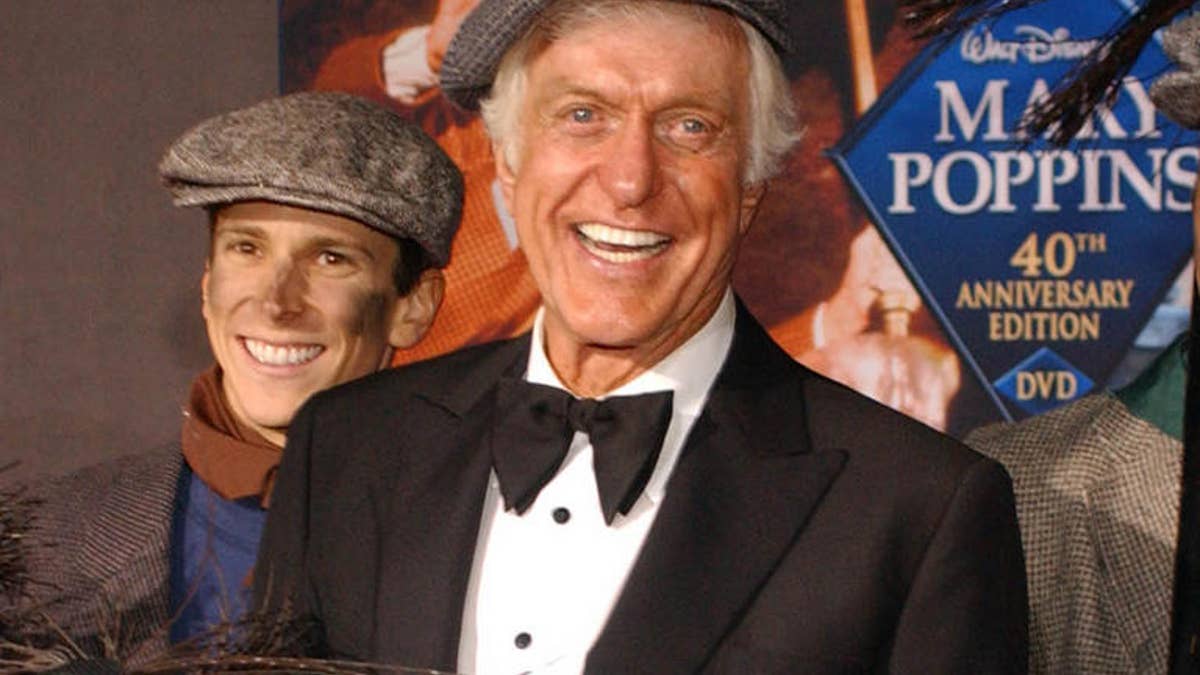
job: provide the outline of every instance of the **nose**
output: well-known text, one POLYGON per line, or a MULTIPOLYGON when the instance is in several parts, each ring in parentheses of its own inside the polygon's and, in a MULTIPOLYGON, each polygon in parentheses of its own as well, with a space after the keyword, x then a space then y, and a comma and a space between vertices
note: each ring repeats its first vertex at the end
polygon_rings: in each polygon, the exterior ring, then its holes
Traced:
POLYGON ((601 185, 619 207, 637 207, 658 192, 660 180, 660 169, 653 134, 649 124, 639 120, 634 119, 626 122, 615 133, 610 142, 608 152, 602 159, 602 163, 597 172, 601 185))
POLYGON ((307 287, 307 282, 301 269, 290 258, 274 262, 263 296, 263 308, 267 315, 276 320, 286 320, 303 312, 307 287))

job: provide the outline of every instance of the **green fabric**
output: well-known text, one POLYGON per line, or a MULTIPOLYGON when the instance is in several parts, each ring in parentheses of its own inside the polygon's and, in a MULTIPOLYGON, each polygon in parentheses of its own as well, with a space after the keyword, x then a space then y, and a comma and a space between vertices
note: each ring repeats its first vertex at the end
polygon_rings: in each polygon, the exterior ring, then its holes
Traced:
POLYGON ((1182 442, 1186 384, 1186 332, 1178 337, 1132 382, 1114 393, 1134 415, 1152 424, 1171 437, 1182 442))

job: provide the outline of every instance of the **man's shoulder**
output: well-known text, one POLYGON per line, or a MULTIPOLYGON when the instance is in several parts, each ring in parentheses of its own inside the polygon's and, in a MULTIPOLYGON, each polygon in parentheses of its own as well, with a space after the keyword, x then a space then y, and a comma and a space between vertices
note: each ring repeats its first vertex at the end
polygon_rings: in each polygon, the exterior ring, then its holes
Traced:
POLYGON ((923 466, 962 470, 985 458, 960 441, 915 419, 897 411, 847 386, 812 371, 806 371, 804 381, 810 428, 818 445, 842 448, 863 459, 874 458, 888 464, 903 464, 910 472, 923 466))
POLYGON ((979 451, 1002 460, 1026 460, 1036 456, 1058 461, 1106 450, 1119 450, 1117 441, 1122 437, 1141 434, 1151 430, 1148 425, 1141 423, 1120 400, 1107 391, 1087 396, 1045 413, 1016 422, 1003 422, 989 425, 973 431, 967 436, 967 442, 979 451))
MULTIPOLYGON (((838 452, 845 458, 842 468, 825 497, 828 522, 839 526, 851 520, 865 541, 891 541, 904 568, 911 573, 950 513, 970 513, 972 518, 1016 531, 1012 479, 1000 463, 977 452, 958 440, 829 379, 813 374, 804 378, 805 410, 815 452, 838 452)), ((952 528, 953 536, 970 536, 952 528)))
POLYGON ((816 451, 829 450, 845 455, 845 471, 863 484, 878 485, 881 490, 902 493, 906 499, 927 489, 944 490, 959 483, 973 470, 1003 474, 1002 467, 955 439, 797 362, 774 341, 741 305, 735 345, 717 386, 754 389, 756 393, 741 403, 755 409, 750 418, 762 422, 768 419, 796 420, 782 425, 782 433, 787 436, 806 435, 816 451))
POLYGON ((734 386, 749 385, 761 389, 756 405, 775 415, 804 418, 805 429, 815 448, 836 450, 846 455, 849 469, 862 475, 883 475, 896 470, 906 477, 925 476, 932 482, 951 482, 977 464, 996 464, 959 441, 803 365, 782 350, 743 307, 739 306, 739 341, 735 340, 739 378, 734 386))
POLYGON ((1031 479, 1053 475, 1058 482, 1066 481, 1083 485, 1117 475, 1134 475, 1132 463, 1167 461, 1181 454, 1181 444, 1149 423, 1137 417, 1116 397, 1107 391, 1087 396, 1048 412, 1017 422, 993 424, 974 431, 965 439, 975 449, 1002 462, 1017 479, 1027 474, 1031 479), (1127 466, 1120 472, 1114 473, 1115 466, 1127 466))
POLYGON ((149 451, 112 458, 65 474, 31 481, 18 494, 30 504, 30 528, 22 549, 36 582, 30 588, 33 602, 54 602, 54 612, 74 634, 87 634, 87 625, 102 614, 100 605, 104 599, 133 607, 156 591, 166 577, 166 544, 183 458, 177 443, 171 443, 149 451))
POLYGON ((63 474, 42 477, 28 483, 25 489, 29 496, 45 504, 66 507, 69 511, 92 512, 101 500, 123 491, 152 498, 161 492, 173 494, 183 462, 179 443, 171 442, 146 451, 109 458, 63 474))
POLYGON ((118 539, 142 537, 146 530, 167 528, 176 497, 178 478, 184 462, 178 444, 172 443, 149 451, 109 459, 60 476, 49 477, 29 483, 21 492, 35 505, 34 540, 49 542, 55 547, 72 548, 80 544, 93 529, 104 530, 107 537, 118 539))

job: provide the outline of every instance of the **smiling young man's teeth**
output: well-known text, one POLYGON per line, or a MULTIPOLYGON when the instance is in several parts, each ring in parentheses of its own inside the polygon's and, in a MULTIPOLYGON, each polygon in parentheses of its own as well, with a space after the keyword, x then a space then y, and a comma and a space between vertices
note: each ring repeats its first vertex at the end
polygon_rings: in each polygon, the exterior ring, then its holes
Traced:
POLYGON ((288 365, 299 365, 314 360, 325 348, 319 345, 299 346, 279 346, 247 338, 243 340, 248 351, 255 360, 265 365, 283 366, 288 365))
POLYGON ((618 228, 596 223, 577 224, 577 231, 580 235, 580 241, 587 250, 594 255, 609 262, 624 263, 650 258, 660 252, 670 241, 670 237, 650 231, 618 228))

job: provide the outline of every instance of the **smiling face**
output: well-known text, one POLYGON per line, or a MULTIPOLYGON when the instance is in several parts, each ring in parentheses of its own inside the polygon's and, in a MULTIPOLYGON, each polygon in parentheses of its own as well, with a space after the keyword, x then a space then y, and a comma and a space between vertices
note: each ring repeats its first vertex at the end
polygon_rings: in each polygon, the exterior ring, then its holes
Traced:
POLYGON ((222 389, 235 415, 269 440, 282 445, 286 428, 302 403, 313 393, 379 369, 390 356, 390 347, 409 347, 422 337, 441 299, 441 278, 436 272, 426 273, 408 295, 399 298, 391 277, 398 252, 396 241, 349 218, 267 202, 243 202, 220 208, 215 219, 211 256, 202 279, 203 313, 212 350, 223 372, 222 389))
POLYGON ((499 161, 498 171, 509 207, 515 216, 520 242, 545 304, 545 334, 549 358, 569 386, 581 393, 603 393, 654 364, 702 327, 717 307, 728 284, 740 241, 747 229, 760 193, 744 188, 740 180, 746 150, 748 63, 742 32, 733 19, 716 10, 681 7, 633 20, 613 17, 585 23, 540 51, 527 62, 525 96, 520 109, 519 138, 513 167, 499 161), (588 374, 586 362, 601 354, 601 361, 620 364, 607 375, 588 374))

